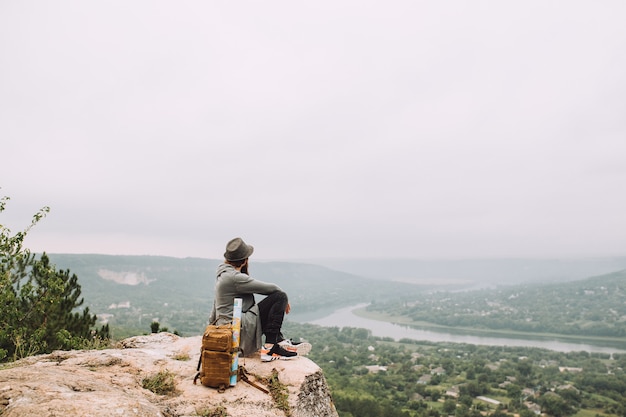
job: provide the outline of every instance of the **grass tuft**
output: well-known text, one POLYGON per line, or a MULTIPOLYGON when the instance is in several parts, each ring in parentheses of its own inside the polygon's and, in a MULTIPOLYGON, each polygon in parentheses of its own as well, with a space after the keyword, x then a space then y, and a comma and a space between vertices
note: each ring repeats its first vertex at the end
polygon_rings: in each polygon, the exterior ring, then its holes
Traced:
POLYGON ((288 400, 288 390, 285 384, 281 383, 278 378, 278 372, 276 369, 272 369, 272 374, 267 380, 267 385, 269 386, 269 390, 272 397, 276 406, 285 413, 285 417, 290 417, 292 415, 288 400))
POLYGON ((175 354, 171 357, 175 360, 182 361, 187 361, 191 359, 191 358, 188 352, 179 352, 175 354))
POLYGON ((171 394, 176 392, 176 386, 174 376, 171 372, 167 370, 163 370, 154 375, 147 377, 142 380, 142 387, 149 390, 154 393, 160 395, 164 395, 171 394))

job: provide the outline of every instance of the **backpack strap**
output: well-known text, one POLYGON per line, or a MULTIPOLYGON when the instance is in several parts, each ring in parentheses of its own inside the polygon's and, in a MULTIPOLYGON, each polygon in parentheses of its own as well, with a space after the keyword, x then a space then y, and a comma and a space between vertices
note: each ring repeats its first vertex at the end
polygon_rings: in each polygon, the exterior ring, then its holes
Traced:
POLYGON ((247 377, 248 373, 244 366, 240 366, 238 372, 239 379, 242 380, 252 386, 269 395, 269 391, 252 381, 247 377))

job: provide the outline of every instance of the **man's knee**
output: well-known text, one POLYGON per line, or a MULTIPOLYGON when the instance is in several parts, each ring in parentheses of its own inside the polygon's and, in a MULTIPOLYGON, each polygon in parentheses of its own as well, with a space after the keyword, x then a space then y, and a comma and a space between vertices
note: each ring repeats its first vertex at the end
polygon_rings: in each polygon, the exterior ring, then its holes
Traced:
POLYGON ((262 316, 264 313, 262 312, 268 312, 276 306, 286 307, 288 303, 288 298, 286 293, 282 291, 277 291, 270 294, 260 301, 259 306, 262 316))
POLYGON ((272 305, 284 303, 286 305, 288 301, 288 298, 286 293, 282 291, 276 291, 276 292, 269 294, 263 301, 267 300, 268 305, 270 304, 272 305))
POLYGON ((277 302, 288 302, 288 297, 286 293, 282 291, 276 291, 278 292, 274 293, 276 301, 277 302))

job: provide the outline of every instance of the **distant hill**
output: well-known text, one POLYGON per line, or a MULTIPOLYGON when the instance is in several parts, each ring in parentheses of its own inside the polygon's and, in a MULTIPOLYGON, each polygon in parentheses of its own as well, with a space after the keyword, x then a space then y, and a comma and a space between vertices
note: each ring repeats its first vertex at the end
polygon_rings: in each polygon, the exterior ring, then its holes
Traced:
POLYGON ((428 323, 453 327, 498 330, 509 330, 536 333, 547 333, 586 336, 621 338, 626 337, 626 269, 608 274, 575 281, 541 284, 537 283, 461 292, 434 292, 429 294, 411 295, 386 303, 378 303, 369 307, 369 311, 376 311, 392 317, 404 317, 414 323, 428 323))
POLYGON ((626 257, 597 257, 599 258, 553 259, 512 258, 508 259, 461 259, 439 260, 405 259, 319 259, 311 262, 341 271, 347 271, 364 277, 426 284, 454 285, 466 289, 472 287, 476 288, 496 285, 513 285, 525 283, 537 283, 573 281, 626 269, 626 257))
MULTIPOLYGON (((152 256, 124 256, 89 254, 47 254, 58 269, 67 269, 78 276, 86 306, 103 321, 109 322, 116 338, 149 332, 152 320, 158 320, 162 326, 185 335, 200 334, 207 322, 214 294, 215 271, 221 261, 197 258, 179 258, 152 256)), ((422 291, 425 287, 365 278, 312 264, 281 262, 251 262, 250 274, 256 279, 276 283, 288 293, 294 311, 289 318, 330 311, 343 306, 376 300, 384 300, 403 294, 422 291)))

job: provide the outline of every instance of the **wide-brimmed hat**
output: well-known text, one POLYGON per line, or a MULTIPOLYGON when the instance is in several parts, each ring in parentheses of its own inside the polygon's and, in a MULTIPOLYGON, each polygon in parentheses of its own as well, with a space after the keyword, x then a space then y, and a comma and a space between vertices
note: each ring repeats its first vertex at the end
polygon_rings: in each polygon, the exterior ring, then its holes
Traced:
POLYGON ((229 261, 238 261, 243 260, 247 258, 252 254, 254 250, 253 246, 246 244, 241 238, 237 237, 229 241, 226 247, 226 251, 224 254, 225 259, 229 261))

